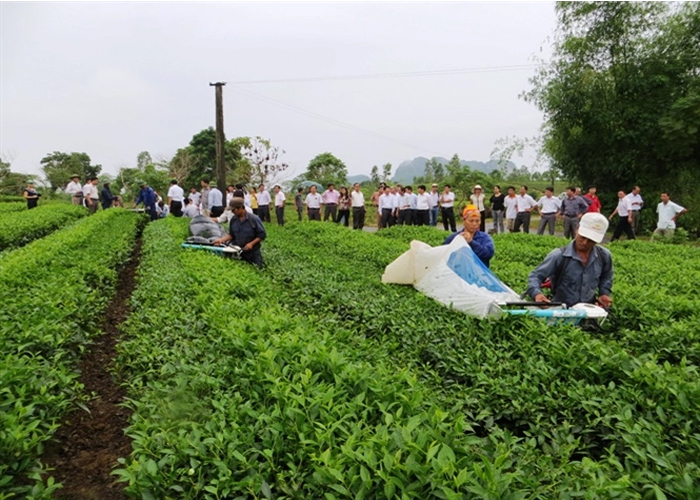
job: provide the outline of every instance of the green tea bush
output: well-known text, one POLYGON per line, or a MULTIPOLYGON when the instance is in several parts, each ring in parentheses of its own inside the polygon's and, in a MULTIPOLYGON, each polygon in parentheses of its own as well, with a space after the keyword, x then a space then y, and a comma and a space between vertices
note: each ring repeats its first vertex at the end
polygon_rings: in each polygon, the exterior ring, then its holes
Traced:
POLYGON ((0 217, 10 213, 22 211, 27 211, 27 205, 26 201, 20 202, 12 202, 8 202, 4 203, 0 202, 0 217))
MULTIPOLYGON (((509 318, 495 322, 473 320, 435 303, 406 287, 382 285, 379 280, 384 267, 408 248, 407 242, 422 234, 433 243, 442 239, 445 233, 431 228, 395 228, 372 235, 340 230, 325 225, 301 224, 282 229, 271 227, 266 252, 271 276, 285 284, 284 300, 302 314, 323 313, 323 321, 351 325, 357 337, 375 339, 376 345, 369 355, 416 367, 428 381, 432 379, 446 402, 461 402, 462 410, 475 425, 486 432, 501 427, 524 437, 536 437, 544 452, 571 442, 575 443, 575 458, 622 464, 605 470, 610 481, 629 476, 640 495, 660 489, 679 497, 692 498, 698 475, 696 458, 700 449, 687 422, 697 422, 700 405, 696 366, 683 361, 676 365, 664 364, 659 352, 642 348, 641 336, 628 327, 641 320, 658 323, 659 294, 639 308, 640 295, 647 291, 641 287, 627 288, 645 267, 653 267, 651 274, 669 272, 669 264, 680 257, 656 251, 660 247, 639 241, 612 245, 615 263, 628 263, 629 271, 623 264, 614 288, 616 325, 605 337, 594 336, 570 327, 547 327, 535 321, 523 322, 509 318), (667 260, 667 265, 648 265, 646 251, 655 252, 655 258, 667 260), (636 349, 626 350, 624 340, 638 339, 636 349), (617 339, 625 320, 628 326, 624 339, 617 339), (648 423, 642 430, 636 418, 648 423), (677 471, 668 476, 667 466, 677 471)), ((494 266, 496 273, 518 289, 524 289, 527 274, 548 252, 564 243, 558 238, 517 235, 497 236, 494 266)), ((691 321, 698 302, 683 285, 660 307, 691 321)), ((697 248, 685 247, 692 271, 700 264, 697 248)), ((700 276, 683 270, 691 281, 700 276)))
POLYGON ((25 210, 9 212, 3 212, 0 205, 0 251, 10 248, 20 247, 34 240, 42 237, 64 226, 69 223, 87 215, 88 211, 84 207, 67 204, 60 204, 55 203, 40 206, 31 210, 25 210))
POLYGON ((115 473, 128 483, 127 493, 139 498, 467 498, 508 499, 551 496, 550 489, 627 498, 627 478, 599 480, 596 466, 568 461, 574 447, 565 443, 547 455, 537 452, 537 441, 514 438, 509 432, 496 429, 487 437, 477 436, 465 415, 437 404, 432 390, 417 380, 410 370, 371 355, 372 343, 356 340, 352 327, 278 299, 288 282, 268 276, 249 265, 178 248, 187 231, 182 221, 172 219, 147 226, 138 288, 133 297, 134 310, 124 326, 128 339, 119 346, 119 370, 125 375, 133 416, 128 432, 133 438, 134 452, 115 473))
MULTIPOLYGON (((102 313, 114 292, 118 270, 129 257, 136 235, 138 218, 132 213, 121 210, 110 210, 81 220, 74 225, 7 254, 0 262, 0 285, 4 291, 0 312, 0 498, 22 498, 42 491, 41 481, 31 488, 31 480, 39 481, 42 467, 39 461, 46 441, 52 436, 66 412, 81 404, 81 387, 76 370, 78 360, 92 337, 98 332, 102 313)), ((49 487, 55 487, 50 478, 49 487)))
POLYGON ((0 195, 0 204, 5 203, 22 202, 26 205, 26 201, 22 196, 10 195, 0 195))

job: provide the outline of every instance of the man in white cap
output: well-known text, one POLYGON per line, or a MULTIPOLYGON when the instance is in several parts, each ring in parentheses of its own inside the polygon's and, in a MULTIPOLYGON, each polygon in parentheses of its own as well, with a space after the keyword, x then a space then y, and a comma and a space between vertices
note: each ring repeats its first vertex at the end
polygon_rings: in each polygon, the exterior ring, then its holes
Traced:
POLYGON ((603 239, 608 228, 608 219, 599 213, 586 213, 580 220, 578 230, 574 240, 564 247, 552 251, 538 267, 531 272, 528 278, 527 294, 536 302, 550 302, 542 293, 542 284, 549 278, 553 296, 553 301, 565 303, 569 307, 579 303, 595 303, 604 308, 609 308, 612 304, 611 294, 614 274, 611 254, 607 249, 598 245, 603 239))

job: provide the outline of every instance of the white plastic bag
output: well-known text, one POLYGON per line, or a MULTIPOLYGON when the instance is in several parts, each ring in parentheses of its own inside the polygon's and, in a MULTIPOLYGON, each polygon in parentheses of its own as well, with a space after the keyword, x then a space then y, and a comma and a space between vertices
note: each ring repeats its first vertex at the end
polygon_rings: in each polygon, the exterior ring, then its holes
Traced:
POLYGON ((520 300, 518 294, 501 282, 480 260, 474 253, 464 238, 457 237, 448 245, 433 247, 419 241, 412 241, 410 249, 387 266, 381 282, 412 285, 419 291, 445 305, 466 313, 480 317, 498 317, 502 311, 499 305, 508 302, 516 302, 520 300))

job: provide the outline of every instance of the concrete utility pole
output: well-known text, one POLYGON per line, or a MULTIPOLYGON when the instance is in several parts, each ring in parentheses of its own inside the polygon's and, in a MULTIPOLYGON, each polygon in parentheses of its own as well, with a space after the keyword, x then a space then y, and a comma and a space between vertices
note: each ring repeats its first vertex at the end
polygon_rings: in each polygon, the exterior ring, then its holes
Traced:
POLYGON ((223 115, 223 97, 222 88, 227 82, 217 82, 215 83, 210 83, 210 86, 215 86, 216 120, 216 166, 217 186, 223 194, 225 203, 226 189, 226 170, 224 150, 225 142, 223 115))

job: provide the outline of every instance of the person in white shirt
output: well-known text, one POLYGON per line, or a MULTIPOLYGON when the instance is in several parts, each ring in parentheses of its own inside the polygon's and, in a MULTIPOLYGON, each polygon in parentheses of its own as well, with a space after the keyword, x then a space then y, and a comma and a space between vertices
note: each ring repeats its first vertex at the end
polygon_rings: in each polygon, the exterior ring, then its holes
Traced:
POLYGON ((412 186, 406 186, 406 192, 410 199, 410 220, 409 225, 416 225, 417 213, 417 194, 413 192, 412 186))
POLYGON ((201 180, 201 188, 202 186, 200 201, 200 210, 201 214, 206 216, 210 216, 209 194, 211 190, 209 186, 209 179, 206 178, 201 180))
POLYGON ((278 225, 283 226, 284 224, 284 212, 286 200, 286 196, 279 185, 275 185, 273 189, 275 193, 275 209, 276 217, 278 225))
POLYGON ((158 218, 164 218, 168 216, 170 212, 168 205, 166 205, 163 201, 159 201, 157 205, 157 210, 156 208, 158 218))
POLYGON ((271 222, 270 214, 270 210, 271 198, 270 193, 266 190, 264 185, 260 183, 257 195, 258 209, 258 215, 262 222, 271 222))
POLYGON ((190 193, 188 195, 188 199, 190 199, 194 207, 199 211, 200 207, 201 194, 197 191, 195 187, 191 187, 190 189, 190 193))
POLYGON ((413 225, 421 226, 425 225, 426 226, 430 225, 431 221, 430 210, 431 212, 431 196, 426 191, 426 185, 418 185, 418 192, 416 195, 416 217, 413 225))
POLYGON ((226 207, 228 207, 231 199, 234 197, 234 192, 236 189, 234 185, 228 185, 226 189, 226 207))
POLYGON ((389 224, 390 227, 396 225, 398 221, 398 217, 401 203, 401 192, 402 186, 398 184, 396 187, 392 187, 390 190, 392 202, 392 212, 389 224))
MULTIPOLYGON (((223 224, 227 223, 235 217, 233 210, 235 204, 233 200, 237 198, 243 199, 243 192, 239 190, 235 190, 231 199, 231 200, 221 215, 217 217, 211 217, 211 220, 218 223, 223 224)), ((252 209, 244 204, 244 208, 248 214, 253 214, 252 209)))
POLYGON ((640 212, 643 207, 644 203, 643 199, 640 194, 642 188, 638 185, 634 185, 633 189, 627 196, 630 203, 632 214, 632 227, 636 235, 639 231, 639 224, 640 212))
POLYGON ((485 223, 486 219, 485 204, 485 195, 481 186, 477 184, 473 189, 472 193, 470 197, 470 201, 472 205, 476 206, 481 215, 480 226, 480 231, 485 232, 485 223))
POLYGON ((631 240, 636 239, 632 225, 633 220, 631 200, 625 195, 624 191, 618 191, 618 203, 617 207, 610 216, 608 220, 612 220, 615 215, 619 217, 617 226, 612 237, 611 241, 617 241, 624 231, 627 236, 627 238, 631 240))
POLYGON ((661 192, 661 202, 657 206, 658 219, 657 226, 651 238, 654 239, 658 236, 667 237, 673 237, 676 227, 675 222, 679 216, 687 212, 685 208, 675 203, 670 201, 670 197, 668 192, 661 192))
POLYGON ((73 175, 65 190, 65 192, 71 195, 72 204, 77 205, 83 205, 83 190, 81 185, 79 181, 79 176, 73 175))
POLYGON ((89 177, 87 183, 83 187, 82 191, 85 204, 89 210, 89 214, 93 214, 97 211, 99 199, 99 194, 96 187, 98 181, 98 177, 89 177))
POLYGON ((398 198, 399 205, 398 209, 397 224, 400 225, 411 225, 410 216, 411 196, 407 192, 406 188, 401 188, 398 198))
POLYGON ((351 204, 353 216, 353 229, 358 230, 362 230, 364 226, 366 209, 365 208, 365 201, 363 193, 361 192, 359 183, 355 183, 353 186, 353 190, 350 195, 351 199, 351 204))
POLYGON ((178 181, 174 178, 170 183, 170 187, 167 194, 167 198, 168 204, 170 208, 170 213, 176 217, 183 217, 182 209, 184 198, 184 192, 182 188, 178 185, 178 181))
POLYGON ((442 194, 440 197, 440 202, 443 225, 445 231, 449 230, 456 233, 456 223, 454 213, 454 206, 455 194, 450 191, 451 186, 446 184, 442 194))
MULTIPOLYGON (((235 190, 233 196, 233 197, 237 197, 237 192, 240 191, 243 193, 244 205, 247 207, 252 208, 250 195, 247 190, 246 185, 243 183, 237 183, 235 186, 235 190)), ((253 212, 248 212, 251 213, 253 212)))
POLYGON ((379 229, 387 228, 393 225, 391 220, 394 209, 394 198, 391 193, 391 189, 389 186, 385 186, 383 194, 379 196, 379 200, 378 211, 381 215, 379 229))
POLYGON ((543 235, 546 227, 548 226, 549 235, 554 235, 555 231, 556 216, 561 207, 561 200, 553 195, 554 187, 545 187, 545 195, 541 197, 537 203, 538 208, 541 218, 537 234, 539 235, 543 235))
POLYGON ((199 213, 197 208, 192 199, 188 197, 184 201, 185 206, 182 212, 183 216, 188 218, 192 218, 196 217, 199 213))
POLYGON ((437 221, 439 209, 439 200, 440 196, 439 191, 438 193, 439 188, 438 184, 433 183, 431 186, 431 190, 428 194, 430 201, 430 223, 429 225, 434 227, 437 225, 437 221))
POLYGON ((212 217, 217 217, 223 213, 225 208, 224 204, 224 200, 222 192, 215 186, 211 186, 208 197, 209 210, 212 217))
POLYGON ((529 234, 531 215, 531 211, 537 206, 537 202, 527 193, 528 189, 527 186, 523 185, 520 188, 520 194, 516 198, 516 202, 517 214, 514 222, 513 231, 516 232, 520 232, 521 224, 523 227, 523 231, 529 234))
POLYGON ((310 190, 306 197, 305 202, 307 209, 307 215, 309 220, 321 221, 320 211, 322 202, 322 196, 318 193, 315 185, 311 185, 310 190))
POLYGON ((514 230, 514 223, 517 216, 517 198, 515 193, 515 189, 512 185, 507 188, 507 195, 504 199, 504 203, 506 224, 506 228, 511 234, 514 230))

